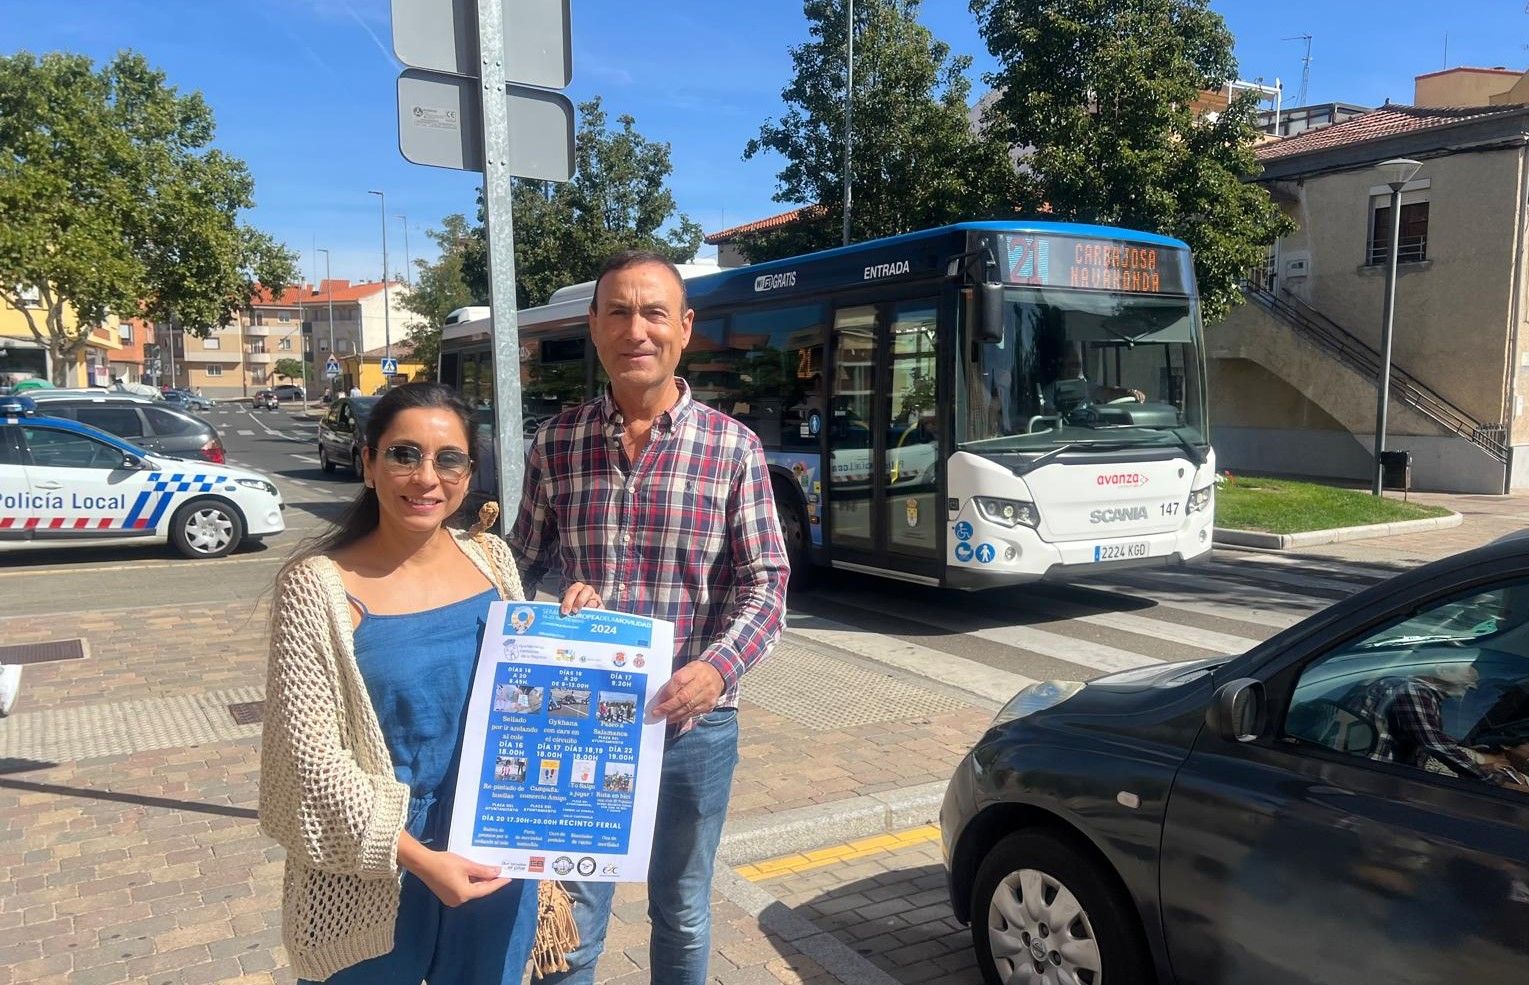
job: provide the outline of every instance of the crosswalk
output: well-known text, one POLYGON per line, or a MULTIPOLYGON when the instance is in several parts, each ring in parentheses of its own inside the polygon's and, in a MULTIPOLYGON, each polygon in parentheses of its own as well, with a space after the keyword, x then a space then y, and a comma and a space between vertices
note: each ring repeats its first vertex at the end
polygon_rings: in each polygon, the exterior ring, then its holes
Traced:
POLYGON ((266 412, 258 415, 246 406, 221 404, 200 413, 225 432, 231 431, 241 437, 263 437, 306 444, 311 444, 315 440, 317 421, 294 418, 290 413, 278 412, 266 412))
POLYGON ((1219 550, 1208 561, 1189 568, 1131 571, 1075 585, 1037 584, 968 595, 833 573, 820 588, 793 596, 787 633, 868 660, 913 672, 992 701, 1001 701, 1035 679, 1080 680, 1167 661, 1239 654, 1321 609, 1398 573, 1386 566, 1219 550))

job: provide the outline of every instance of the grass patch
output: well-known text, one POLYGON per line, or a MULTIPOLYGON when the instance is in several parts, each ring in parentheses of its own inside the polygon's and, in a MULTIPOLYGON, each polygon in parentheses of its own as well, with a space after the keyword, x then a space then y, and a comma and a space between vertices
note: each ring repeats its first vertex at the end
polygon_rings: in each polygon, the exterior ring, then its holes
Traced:
POLYGON ((1215 519, 1217 527, 1285 534, 1444 516, 1451 512, 1439 507, 1375 497, 1366 492, 1295 481, 1237 476, 1219 486, 1216 494, 1215 519))

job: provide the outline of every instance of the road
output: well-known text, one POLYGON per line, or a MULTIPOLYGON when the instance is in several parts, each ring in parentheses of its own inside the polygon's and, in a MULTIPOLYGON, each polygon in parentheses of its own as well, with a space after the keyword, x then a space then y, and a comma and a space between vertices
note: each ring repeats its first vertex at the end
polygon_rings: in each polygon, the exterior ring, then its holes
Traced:
MULTIPOLYGON (((825 572, 813 590, 792 596, 790 631, 848 652, 946 681, 996 700, 1032 679, 1078 680, 1159 661, 1239 652, 1321 607, 1401 569, 1396 565, 1301 559, 1217 549, 1209 561, 1191 568, 1123 574, 1075 585, 1027 585, 975 594, 939 590, 839 572, 825 572)), ((315 449, 316 422, 292 410, 254 413, 238 405, 222 405, 205 415, 221 430, 230 463, 263 472, 276 480, 287 503, 288 532, 219 560, 182 560, 168 547, 26 552, 8 556, 0 568, 0 584, 11 612, 34 614, 74 611, 78 598, 122 598, 122 579, 129 574, 152 577, 156 598, 194 605, 258 598, 270 588, 276 569, 301 541, 323 531, 361 487, 347 470, 323 474, 315 449)))

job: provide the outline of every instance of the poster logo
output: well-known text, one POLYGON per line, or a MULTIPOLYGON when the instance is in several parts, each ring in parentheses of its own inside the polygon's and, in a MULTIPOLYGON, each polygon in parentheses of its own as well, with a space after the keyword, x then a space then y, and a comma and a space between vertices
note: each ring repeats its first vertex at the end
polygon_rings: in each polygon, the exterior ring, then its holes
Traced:
POLYGON ((580 859, 577 864, 577 870, 579 875, 587 877, 595 873, 597 866, 595 859, 586 855, 580 859))
POLYGON ((518 634, 522 634, 528 631, 535 621, 535 612, 529 608, 521 607, 511 611, 509 620, 511 628, 518 634))
POLYGON ((626 653, 619 651, 612 656, 613 664, 617 667, 624 667, 627 661, 626 653))
POLYGON ((567 875, 573 870, 574 866, 572 859, 567 856, 559 856, 554 861, 552 865, 553 871, 558 875, 563 876, 567 875))
POLYGON ((531 856, 528 861, 527 869, 529 873, 544 873, 545 869, 545 857, 541 856, 531 856))

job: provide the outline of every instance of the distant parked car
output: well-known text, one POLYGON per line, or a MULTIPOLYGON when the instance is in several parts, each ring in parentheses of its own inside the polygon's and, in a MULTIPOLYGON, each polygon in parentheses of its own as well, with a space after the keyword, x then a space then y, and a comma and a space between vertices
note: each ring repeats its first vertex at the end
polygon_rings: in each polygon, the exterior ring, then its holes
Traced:
POLYGON ((262 390, 254 394, 252 401, 253 409, 258 410, 264 409, 273 410, 279 409, 279 400, 276 394, 271 390, 262 390))
POLYGON ((330 474, 338 466, 350 468, 358 479, 362 477, 361 449, 364 445, 366 421, 380 397, 341 397, 331 404, 319 426, 318 454, 323 471, 330 474))
POLYGON ((83 395, 50 391, 40 391, 32 396, 40 414, 73 420, 103 430, 151 453, 185 459, 198 459, 217 464, 225 462, 224 447, 218 431, 213 425, 168 401, 158 401, 126 394, 83 395))
POLYGON ((301 400, 305 399, 306 393, 302 387, 291 384, 285 384, 276 386, 272 389, 279 400, 301 400))
POLYGON ((186 390, 177 389, 166 391, 161 395, 163 400, 182 409, 191 410, 211 410, 215 404, 213 400, 186 390))

